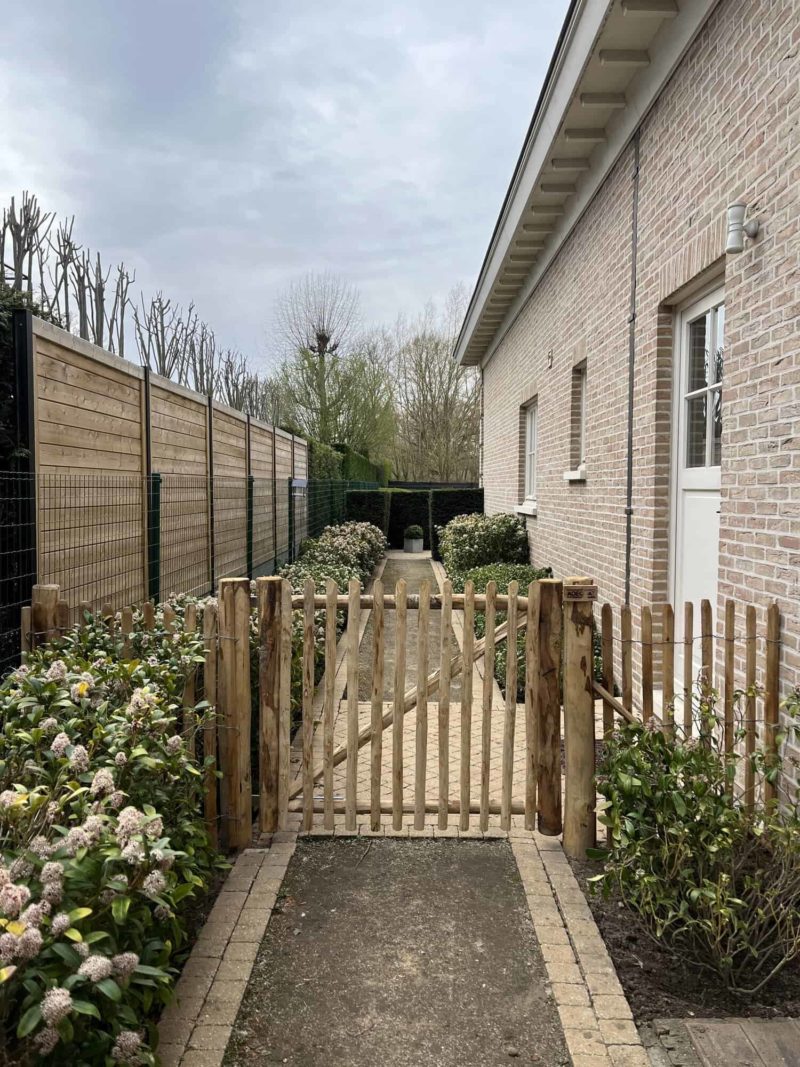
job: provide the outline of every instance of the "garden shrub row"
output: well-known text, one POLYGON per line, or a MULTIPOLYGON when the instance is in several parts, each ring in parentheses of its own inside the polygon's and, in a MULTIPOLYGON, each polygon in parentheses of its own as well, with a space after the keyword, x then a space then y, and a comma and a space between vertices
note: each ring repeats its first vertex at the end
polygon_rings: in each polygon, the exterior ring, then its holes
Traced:
POLYGON ((387 484, 390 472, 389 465, 384 462, 374 462, 345 445, 335 445, 334 448, 341 454, 341 476, 344 481, 365 482, 373 482, 383 486, 387 484))
POLYGON ((345 445, 330 446, 309 438, 309 479, 320 481, 344 481, 376 483, 384 486, 388 483, 389 469, 387 463, 376 463, 345 445))
POLYGON ((349 490, 347 496, 347 517, 355 521, 367 521, 377 526, 383 531, 392 547, 401 548, 403 544, 403 534, 408 525, 418 525, 422 527, 424 548, 431 549, 435 558, 439 558, 439 528, 451 520, 455 515, 471 511, 483 511, 483 489, 425 489, 417 490, 396 488, 375 490, 349 490))
POLYGON ((339 481, 343 479, 342 470, 343 457, 339 451, 314 439, 308 440, 309 462, 308 466, 309 474, 309 479, 313 481, 339 481))
MULTIPOLYGON (((0 682, 0 1047, 12 1062, 104 1064, 111 1062, 153 1064, 157 1015, 170 997, 176 966, 187 951, 187 913, 191 898, 204 891, 218 861, 204 829, 202 795, 203 776, 180 733, 184 679, 204 659, 201 636, 165 630, 161 610, 154 629, 144 629, 140 613, 135 614, 131 661, 119 659, 115 638, 103 624, 91 622, 29 655, 27 662, 0 682)), ((199 731, 205 724, 202 704, 197 711, 199 731)))
MULTIPOLYGON (((184 633, 181 623, 189 597, 169 598, 179 624, 167 631, 159 607, 154 628, 145 630, 140 612, 135 612, 131 659, 122 660, 114 635, 103 623, 92 621, 29 655, 27 662, 0 683, 0 1050, 15 1063, 155 1064, 156 1023, 162 1007, 169 1001, 177 968, 188 950, 191 912, 221 861, 210 845, 203 819, 203 773, 182 738, 182 700, 186 676, 203 663, 202 621, 195 634, 184 633)), ((298 593, 309 576, 322 588, 330 576, 345 590, 351 576, 366 582, 386 547, 383 532, 364 523, 327 528, 320 537, 303 545, 300 558, 283 572, 298 593)), ((300 707, 301 615, 296 613, 293 631, 293 700, 300 707)), ((202 701, 195 710, 198 741, 209 716, 202 701)), ((251 652, 258 658, 257 619, 253 614, 251 652)), ((321 671, 322 620, 317 619, 318 667, 321 671)), ((196 601, 199 618, 210 599, 196 601)))
MULTIPOLYGON (((471 581, 476 593, 484 594, 489 581, 495 581, 498 594, 507 594, 511 581, 517 581, 521 595, 526 595, 529 584, 539 579, 552 577, 551 567, 536 568, 529 564, 509 563, 497 563, 474 568, 467 571, 454 582, 454 591, 463 592, 465 581, 471 581)), ((517 702, 524 701, 525 673, 525 631, 517 636, 516 644, 517 658, 517 702)), ((496 645, 495 656, 495 677, 504 693, 509 642, 503 641, 496 645)), ((485 634, 485 615, 479 612, 475 617, 475 632, 477 637, 482 638, 485 634)), ((506 613, 497 611, 496 619, 499 626, 506 618, 506 613)))

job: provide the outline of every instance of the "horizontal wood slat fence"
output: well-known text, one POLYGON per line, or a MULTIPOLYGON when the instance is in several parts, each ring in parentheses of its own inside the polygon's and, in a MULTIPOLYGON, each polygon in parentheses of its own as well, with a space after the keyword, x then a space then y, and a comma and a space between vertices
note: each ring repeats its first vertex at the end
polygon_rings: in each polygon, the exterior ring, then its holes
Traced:
MULTIPOLYGON (((616 715, 628 721, 655 721, 655 729, 697 731, 694 660, 683 670, 683 692, 675 693, 675 616, 669 604, 659 608, 655 639, 652 608, 642 608, 635 641, 632 609, 621 608, 617 636, 610 604, 600 610, 602 681, 594 679, 595 587, 590 578, 536 581, 521 595, 515 583, 500 597, 493 582, 479 595, 468 582, 464 594, 454 594, 448 581, 439 595, 425 582, 413 597, 402 580, 390 594, 378 579, 368 595, 354 579, 345 593, 329 580, 322 595, 309 579, 302 595, 294 595, 286 579, 257 578, 255 599, 248 578, 221 579, 217 600, 204 607, 202 692, 216 716, 202 729, 202 752, 211 764, 205 777, 205 814, 213 838, 229 848, 246 847, 255 831, 269 833, 288 827, 290 812, 300 812, 303 828, 332 832, 340 815, 347 830, 355 830, 362 813, 376 832, 385 824, 399 831, 409 815, 419 830, 434 813, 440 829, 485 830, 497 815, 501 829, 510 829, 512 815, 523 815, 525 828, 563 837, 567 854, 581 857, 595 842, 595 701, 602 700, 602 730, 610 732, 616 715), (498 706, 493 675, 497 648, 524 633, 524 702, 517 708, 517 655, 506 656, 505 700, 498 706), (293 633, 298 615, 302 621, 302 700, 294 721, 291 703, 293 633), (439 667, 430 671, 430 640, 427 622, 431 610, 441 612, 439 667), (359 720, 359 679, 366 661, 371 673, 368 722, 359 720), (429 713, 435 712, 438 738, 433 779, 428 776, 429 713), (386 613, 394 612, 393 673, 387 678, 386 613), (451 780, 451 726, 459 725, 457 771, 451 780), (389 792, 382 744, 388 730, 392 741, 389 792), (251 678, 252 611, 256 613, 257 668, 251 678), (524 752, 523 784, 514 778, 514 759, 520 745, 524 752), (454 640, 454 612, 462 612, 463 639, 458 652, 454 640), (413 750, 405 750, 406 716, 414 714, 413 750), (499 801, 492 798, 492 762, 499 759, 499 801), (335 793, 335 769, 344 763, 344 799, 335 793), (371 611, 371 639, 363 645, 362 611, 371 611), (317 679, 317 634, 322 634, 324 673, 317 679), (480 693, 474 690, 473 663, 484 660, 480 693), (409 611, 418 611, 415 648, 409 640, 409 611), (335 746, 337 714, 345 715, 344 742, 335 746), (634 645, 641 647, 642 667, 634 687, 634 645), (368 789, 359 789, 359 760, 368 770, 368 789), (475 637, 475 615, 484 615, 485 637, 475 637), (301 756, 299 773, 293 779, 292 744, 301 756), (257 757, 251 767, 251 732, 255 729, 257 757), (338 642, 337 621, 345 611, 346 625, 338 642), (407 685, 408 666, 416 666, 416 681, 407 685), (452 697, 452 681, 460 679, 460 696, 452 697), (676 723, 675 706, 681 703, 683 720, 676 723), (563 809, 562 804, 562 713, 563 717, 563 809), (403 787, 413 784, 412 801, 403 787)), ((710 604, 702 602, 700 631, 695 634, 690 606, 685 607, 681 649, 701 648, 705 694, 721 661, 721 727, 725 752, 740 744, 749 756, 756 746, 760 723, 766 752, 774 754, 778 721, 780 617, 777 605, 768 606, 766 632, 759 635, 755 608, 727 604, 721 635, 713 632, 710 604), (740 694, 735 688, 737 651, 746 663, 744 719, 737 726, 735 714, 740 694)), ((70 608, 56 585, 38 585, 22 619, 23 652, 66 630, 70 608)), ((129 657, 134 611, 103 606, 100 617, 119 638, 121 655, 129 657)), ((199 680, 194 674, 185 681, 183 731, 190 746, 198 743, 193 707, 199 696, 199 680)), ((753 769, 747 764, 743 801, 752 808, 756 795, 753 769)), ((155 608, 147 601, 142 608, 144 627, 154 626, 155 608)), ((182 624, 191 630, 199 624, 192 604, 182 624)), ((166 628, 179 624, 167 605, 162 617, 166 628)), ((763 782, 763 800, 775 800, 774 785, 763 782)))

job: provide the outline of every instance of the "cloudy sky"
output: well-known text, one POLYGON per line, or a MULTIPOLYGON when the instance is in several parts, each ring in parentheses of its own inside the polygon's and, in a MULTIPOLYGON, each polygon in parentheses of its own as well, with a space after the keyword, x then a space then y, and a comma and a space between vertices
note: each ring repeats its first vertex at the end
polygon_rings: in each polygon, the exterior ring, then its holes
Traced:
POLYGON ((398 312, 414 313, 429 298, 440 299, 459 280, 472 289, 567 7, 567 0, 135 0, 27 0, 4 12, 0 77, 0 201, 26 188, 37 193, 44 208, 76 217, 75 236, 111 262, 121 259, 136 272, 136 286, 194 303, 222 341, 256 356, 264 353, 276 295, 291 279, 310 270, 335 270, 359 287, 367 322, 393 321, 398 312))

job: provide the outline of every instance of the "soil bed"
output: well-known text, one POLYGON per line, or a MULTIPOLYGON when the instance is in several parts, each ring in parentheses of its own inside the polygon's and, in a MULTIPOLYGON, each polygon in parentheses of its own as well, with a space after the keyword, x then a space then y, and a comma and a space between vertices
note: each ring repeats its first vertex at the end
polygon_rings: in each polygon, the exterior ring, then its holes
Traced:
POLYGON ((740 997, 733 995, 710 973, 689 967, 673 956, 667 949, 659 947, 636 923, 631 913, 614 894, 605 901, 599 891, 592 894, 586 880, 601 871, 602 864, 588 861, 572 861, 573 870, 582 888, 613 961, 637 1023, 647 1022, 656 1018, 711 1017, 800 1017, 800 961, 790 965, 768 987, 757 994, 740 997))
POLYGON ((474 841, 311 838, 299 842, 286 874, 278 904, 261 945, 224 1060, 225 1067, 253 1067, 281 1063, 299 1067, 499 1067, 504 1064, 552 1067, 569 1063, 555 1004, 547 994, 545 970, 511 849, 506 841, 474 841))

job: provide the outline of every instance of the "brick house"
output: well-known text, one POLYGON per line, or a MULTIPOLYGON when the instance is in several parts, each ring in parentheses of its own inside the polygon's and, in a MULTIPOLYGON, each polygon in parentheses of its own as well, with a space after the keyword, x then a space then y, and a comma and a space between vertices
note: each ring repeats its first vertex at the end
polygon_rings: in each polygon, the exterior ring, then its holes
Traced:
POLYGON ((573 0, 457 342, 456 359, 482 369, 482 474, 487 512, 515 511, 525 516, 534 563, 551 563, 557 576, 583 573, 597 578, 602 599, 635 606, 709 598, 719 611, 725 598, 759 605, 759 633, 767 601, 778 599, 783 617, 782 690, 800 679, 800 0, 573 0), (754 238, 740 231, 741 210, 733 213, 734 232, 728 237, 729 205, 746 204, 743 221, 754 238))

